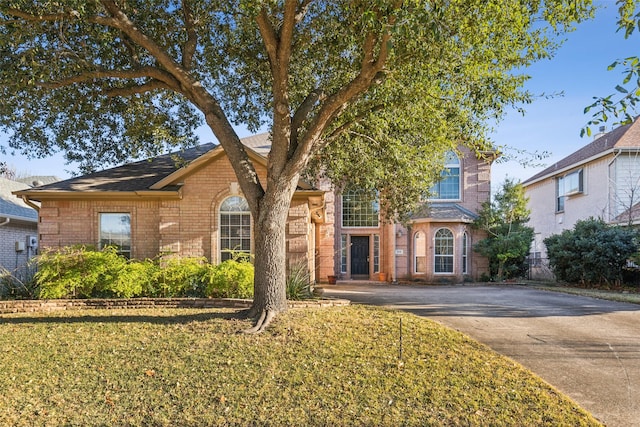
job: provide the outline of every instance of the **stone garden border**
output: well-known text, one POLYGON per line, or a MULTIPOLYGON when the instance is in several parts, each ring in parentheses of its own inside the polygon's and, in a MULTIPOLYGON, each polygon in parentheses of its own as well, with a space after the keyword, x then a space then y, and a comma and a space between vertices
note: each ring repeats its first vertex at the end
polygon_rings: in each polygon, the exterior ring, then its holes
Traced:
MULTIPOLYGON (((0 314, 19 313, 51 312, 55 311, 89 309, 127 309, 160 308, 250 308, 253 301, 246 299, 216 298, 133 298, 129 299, 62 299, 40 300, 12 300, 0 301, 0 314)), ((288 301, 288 308, 301 308, 345 306, 350 304, 350 300, 340 299, 325 299, 315 300, 288 301)))

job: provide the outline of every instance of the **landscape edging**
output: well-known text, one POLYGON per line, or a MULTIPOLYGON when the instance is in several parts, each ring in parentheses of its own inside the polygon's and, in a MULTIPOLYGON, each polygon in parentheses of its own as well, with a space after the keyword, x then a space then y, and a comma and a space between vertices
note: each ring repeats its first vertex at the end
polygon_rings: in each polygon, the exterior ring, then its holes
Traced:
MULTIPOLYGON (((39 300, 10 300, 0 301, 0 314, 34 312, 45 312, 86 309, 127 309, 160 308, 250 308, 253 300, 245 299, 219 298, 145 298, 117 299, 61 299, 39 300)), ((336 306, 345 306, 350 304, 350 300, 338 299, 324 299, 320 300, 303 300, 287 302, 289 308, 331 307, 336 306)))

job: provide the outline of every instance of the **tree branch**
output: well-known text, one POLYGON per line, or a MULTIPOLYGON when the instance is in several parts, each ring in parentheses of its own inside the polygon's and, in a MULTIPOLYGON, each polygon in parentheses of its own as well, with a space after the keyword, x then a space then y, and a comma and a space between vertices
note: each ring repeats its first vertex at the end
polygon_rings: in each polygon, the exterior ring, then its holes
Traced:
POLYGON ((195 22, 189 0, 183 0, 183 11, 185 26, 187 34, 187 40, 183 46, 182 55, 182 66, 187 70, 191 68, 193 57, 195 53, 197 45, 197 34, 195 30, 195 22))
POLYGON ((351 127, 367 117, 368 115, 377 111, 383 110, 389 106, 387 105, 379 104, 374 106, 370 109, 357 115, 354 119, 347 122, 332 131, 330 135, 325 139, 327 144, 334 140, 339 136, 344 133, 348 131, 351 127))
POLYGON ((30 22, 51 22, 60 21, 65 19, 69 19, 77 17, 74 13, 63 13, 40 15, 34 15, 15 8, 8 8, 4 10, 5 14, 17 17, 30 22))
POLYGON ((114 78, 127 79, 143 78, 147 77, 162 82, 167 87, 175 90, 179 89, 178 82, 169 74, 154 67, 143 67, 143 68, 128 70, 100 70, 90 71, 56 81, 52 82, 42 82, 37 85, 49 89, 56 89, 78 83, 82 83, 96 79, 114 78))

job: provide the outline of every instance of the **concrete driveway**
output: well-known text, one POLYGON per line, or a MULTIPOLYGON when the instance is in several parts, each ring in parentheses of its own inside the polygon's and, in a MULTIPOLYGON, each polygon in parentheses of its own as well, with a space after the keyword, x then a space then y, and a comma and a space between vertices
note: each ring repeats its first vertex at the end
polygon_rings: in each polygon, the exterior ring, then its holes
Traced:
POLYGON ((337 285, 324 286, 324 296, 350 299, 354 303, 380 305, 408 311, 432 319, 462 332, 523 365, 573 399, 607 426, 640 426, 640 305, 626 304, 533 289, 522 286, 474 286, 470 285, 446 286, 411 286, 344 282, 337 285))

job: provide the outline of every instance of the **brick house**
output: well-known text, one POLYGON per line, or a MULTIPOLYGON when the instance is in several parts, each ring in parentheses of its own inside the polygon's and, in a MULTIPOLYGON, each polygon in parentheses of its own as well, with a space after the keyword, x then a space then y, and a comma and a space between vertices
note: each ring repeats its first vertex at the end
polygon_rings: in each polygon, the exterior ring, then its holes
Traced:
POLYGON ((344 279, 412 280, 430 282, 460 282, 466 280, 477 280, 489 272, 487 259, 473 252, 473 244, 484 237, 483 233, 470 227, 483 202, 490 199, 490 169, 496 153, 486 153, 480 158, 465 147, 460 147, 460 156, 451 152, 447 154, 445 169, 441 180, 431 190, 432 198, 413 214, 408 225, 384 222, 379 218, 377 201, 368 199, 356 191, 346 192, 336 197, 334 215, 326 214, 333 218, 335 234, 335 271, 344 279))
MULTIPOLYGON (((38 231, 41 247, 54 248, 75 244, 117 245, 125 256, 142 259, 167 254, 183 256, 203 256, 215 264, 229 257, 229 250, 253 252, 251 217, 228 159, 220 146, 206 144, 172 155, 165 155, 39 187, 15 192, 17 196, 40 203, 38 231)), ((344 279, 379 279, 382 272, 386 280, 407 279, 460 281, 467 277, 476 279, 489 268, 486 260, 472 254, 471 245, 480 236, 469 227, 481 203, 489 198, 491 160, 479 160, 467 150, 460 159, 454 155, 436 192, 440 196, 414 216, 411 227, 381 222, 377 202, 358 198, 358 194, 336 195, 328 183, 315 187, 300 181, 289 211, 286 239, 289 265, 304 263, 317 282, 326 282, 329 276, 338 276, 344 279)), ((242 139, 263 183, 266 176, 266 157, 270 147, 267 133, 242 139)))

